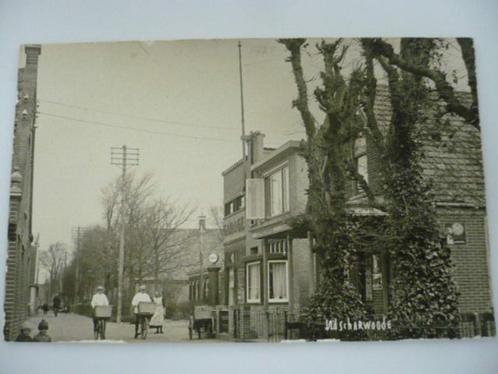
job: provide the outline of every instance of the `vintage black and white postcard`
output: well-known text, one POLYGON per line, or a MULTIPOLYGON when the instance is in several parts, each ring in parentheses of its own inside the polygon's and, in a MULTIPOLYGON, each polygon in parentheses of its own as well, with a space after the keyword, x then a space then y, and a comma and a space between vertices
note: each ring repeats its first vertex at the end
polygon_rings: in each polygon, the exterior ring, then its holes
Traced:
POLYGON ((68 342, 73 341, 158 342, 270 342, 335 340, 354 341, 495 336, 495 324, 490 289, 485 195, 474 47, 472 38, 304 38, 284 39, 201 40, 25 45, 21 48, 10 187, 4 337, 8 341, 68 342))

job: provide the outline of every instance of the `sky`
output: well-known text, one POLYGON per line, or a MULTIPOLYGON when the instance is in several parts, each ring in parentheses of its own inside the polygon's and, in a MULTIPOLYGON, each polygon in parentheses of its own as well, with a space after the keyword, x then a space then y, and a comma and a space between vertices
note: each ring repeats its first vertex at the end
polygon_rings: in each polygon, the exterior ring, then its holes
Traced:
MULTIPOLYGON (((140 149, 140 165, 129 169, 139 176, 152 172, 159 196, 197 208, 186 227, 196 227, 199 214, 206 214, 211 206, 222 206, 223 188, 221 172, 241 157, 241 118, 239 72, 237 40, 193 40, 187 41, 133 42, 43 45, 39 63, 38 88, 39 113, 36 132, 33 233, 40 235, 40 246, 42 250, 58 240, 72 246, 75 228, 102 223, 101 189, 120 175, 120 168, 110 164, 110 148, 124 145, 140 149)), ((298 112, 290 106, 297 93, 290 64, 285 61, 288 54, 284 46, 273 39, 242 40, 242 52, 246 132, 258 130, 266 134, 265 146, 276 147, 291 139, 300 140, 304 134, 298 112)), ((308 52, 303 54, 303 67, 312 93, 322 63, 311 39, 308 52)), ((358 49, 353 43, 346 64, 350 65, 360 57, 358 49)), ((312 102, 314 114, 321 116, 312 102)))
MULTIPOLYGON (((35 150, 34 215, 33 231, 40 234, 41 250, 57 240, 72 245, 72 233, 77 226, 87 226, 102 222, 101 189, 120 174, 120 168, 110 164, 110 148, 123 145, 140 149, 140 165, 129 169, 139 175, 153 173, 159 196, 198 208, 187 225, 195 226, 199 214, 208 212, 210 206, 222 206, 222 171, 241 157, 240 91, 237 41, 208 41, 100 43, 86 44, 43 45, 39 63, 38 92, 39 112, 35 150)), ((296 92, 289 64, 285 62, 286 49, 274 40, 242 41, 245 117, 246 131, 259 130, 265 133, 267 146, 278 146, 290 139, 299 139, 302 133, 297 112, 290 107, 296 92)))

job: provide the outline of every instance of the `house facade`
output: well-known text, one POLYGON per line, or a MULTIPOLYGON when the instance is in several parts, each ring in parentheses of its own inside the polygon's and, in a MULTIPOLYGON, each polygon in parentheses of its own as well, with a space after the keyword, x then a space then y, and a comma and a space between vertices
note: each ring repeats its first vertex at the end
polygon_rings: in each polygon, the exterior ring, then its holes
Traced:
POLYGON ((35 283, 36 249, 32 232, 32 206, 34 157, 36 106, 36 94, 38 67, 38 58, 41 52, 40 45, 29 45, 25 47, 26 62, 24 68, 19 70, 18 79, 18 102, 16 108, 16 113, 14 131, 14 144, 9 205, 10 207, 8 233, 7 266, 4 308, 5 313, 4 338, 9 341, 14 340, 18 333, 21 325, 35 308, 37 287, 35 283))
MULTIPOLYGON (((229 332, 233 337, 245 339, 282 337, 285 323, 297 320, 301 311, 314 291, 320 271, 307 234, 292 229, 290 222, 305 213, 308 187, 307 165, 299 152, 299 141, 290 141, 275 149, 269 150, 264 147, 264 135, 257 132, 246 137, 248 154, 245 160, 240 160, 224 171, 225 233, 224 247, 225 257, 225 290, 229 316, 229 332)), ((453 274, 459 293, 459 308, 463 322, 468 322, 467 335, 488 335, 490 331, 485 322, 494 321, 489 282, 488 253, 484 183, 480 137, 479 131, 463 123, 459 118, 448 117, 444 128, 433 123, 423 124, 423 172, 426 180, 432 184, 440 229, 450 250, 454 267, 453 274)), ((390 261, 386 252, 369 252, 363 251, 352 266, 352 278, 367 308, 375 318, 387 314, 390 282, 390 261)), ((357 170, 368 182, 380 201, 380 160, 367 134, 354 143, 352 154, 357 170)), ((348 189, 350 212, 356 215, 381 216, 386 214, 369 206, 365 195, 356 183, 351 182, 348 189)), ((380 118, 389 118, 388 93, 379 91, 377 112, 380 118)))

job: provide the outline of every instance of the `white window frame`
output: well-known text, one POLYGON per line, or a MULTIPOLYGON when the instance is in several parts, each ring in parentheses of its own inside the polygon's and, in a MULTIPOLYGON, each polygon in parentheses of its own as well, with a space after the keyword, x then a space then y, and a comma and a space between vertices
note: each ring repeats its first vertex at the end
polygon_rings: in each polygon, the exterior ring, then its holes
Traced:
POLYGON ((268 303, 280 303, 289 302, 289 267, 288 260, 268 260, 267 263, 267 272, 268 276, 267 285, 268 303), (283 263, 285 264, 286 274, 286 296, 288 296, 284 299, 278 299, 270 298, 270 265, 275 263, 283 263))
POLYGON ((263 177, 265 181, 265 186, 268 185, 268 187, 264 189, 267 191, 268 195, 265 194, 265 199, 269 206, 267 212, 269 218, 278 216, 290 212, 290 172, 289 163, 285 162, 271 169, 263 174, 263 177), (271 175, 272 176, 277 173, 281 173, 281 200, 282 211, 277 213, 273 213, 272 210, 271 175), (286 169, 286 177, 284 177, 283 169, 286 169))
POLYGON ((261 269, 262 271, 261 261, 254 261, 256 262, 251 262, 246 264, 246 299, 247 303, 261 303, 261 269), (251 299, 250 297, 249 282, 249 268, 252 266, 258 266, 259 268, 259 287, 258 298, 251 299))

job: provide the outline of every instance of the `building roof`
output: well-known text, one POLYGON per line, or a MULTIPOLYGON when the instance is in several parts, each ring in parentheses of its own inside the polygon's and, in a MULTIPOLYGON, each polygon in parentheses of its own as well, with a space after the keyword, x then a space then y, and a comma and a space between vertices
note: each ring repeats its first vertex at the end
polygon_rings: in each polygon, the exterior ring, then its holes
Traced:
POLYGON ((251 166, 251 170, 255 170, 259 168, 279 155, 282 154, 291 149, 298 149, 300 146, 301 142, 296 140, 289 140, 281 146, 276 149, 272 150, 266 154, 265 155, 262 159, 255 163, 251 166))
POLYGON ((236 162, 228 167, 228 168, 223 171, 222 172, 222 176, 224 176, 239 166, 243 164, 244 161, 243 157, 236 162))
MULTIPOLYGON (((422 163, 423 173, 427 180, 431 182, 437 203, 448 204, 458 204, 479 207, 485 207, 485 200, 484 177, 482 160, 481 139, 479 130, 467 123, 460 117, 453 115, 445 115, 440 123, 436 122, 434 116, 430 117, 418 126, 423 144, 422 149, 423 154, 422 163)), ((375 111, 380 129, 384 130, 388 127, 391 115, 388 88, 384 86, 379 86, 376 99, 375 111)), ((470 106, 470 93, 461 92, 457 94, 464 102, 470 106)))

